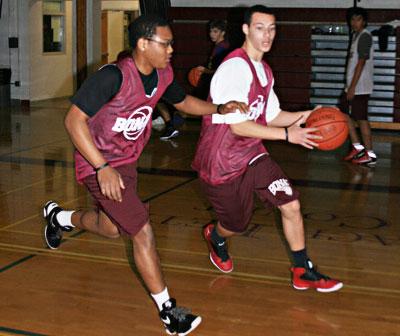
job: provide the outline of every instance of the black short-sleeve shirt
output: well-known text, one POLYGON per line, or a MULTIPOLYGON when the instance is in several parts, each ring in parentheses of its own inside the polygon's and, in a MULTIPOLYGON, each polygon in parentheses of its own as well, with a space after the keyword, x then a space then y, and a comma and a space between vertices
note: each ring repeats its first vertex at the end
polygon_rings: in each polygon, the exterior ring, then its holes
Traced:
MULTIPOLYGON (((96 114, 101 108, 105 104, 113 98, 118 92, 122 83, 122 74, 119 68, 115 64, 110 64, 103 67, 90 76, 82 85, 76 93, 71 99, 71 102, 84 112, 90 117, 96 114)), ((182 102, 186 98, 186 93, 180 85, 174 79, 163 94, 162 98, 172 105, 182 102)), ((151 95, 153 91, 157 86, 158 79, 156 69, 149 75, 144 75, 139 72, 145 91, 146 95, 151 95)))

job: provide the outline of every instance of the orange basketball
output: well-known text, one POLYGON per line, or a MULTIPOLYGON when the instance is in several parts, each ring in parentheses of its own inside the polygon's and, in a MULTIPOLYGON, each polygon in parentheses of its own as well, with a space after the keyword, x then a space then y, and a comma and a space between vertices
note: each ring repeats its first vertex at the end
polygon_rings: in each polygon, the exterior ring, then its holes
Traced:
POLYGON ((196 67, 190 70, 188 74, 188 80, 191 85, 195 87, 197 87, 198 84, 201 76, 203 72, 196 67))
POLYGON ((326 151, 335 149, 341 146, 346 140, 348 136, 348 130, 347 119, 346 115, 339 110, 335 108, 331 107, 321 107, 311 113, 306 122, 306 127, 315 127, 319 129, 315 134, 321 135, 323 139, 317 139, 315 140, 319 145, 318 149, 326 151))

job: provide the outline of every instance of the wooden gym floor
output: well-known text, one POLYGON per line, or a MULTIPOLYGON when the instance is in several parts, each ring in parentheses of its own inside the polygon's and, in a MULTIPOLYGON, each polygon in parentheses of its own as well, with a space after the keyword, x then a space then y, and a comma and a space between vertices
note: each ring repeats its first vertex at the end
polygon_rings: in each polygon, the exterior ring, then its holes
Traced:
MULTIPOLYGON (((258 203, 247 234, 230 240, 230 249, 236 269, 229 275, 220 274, 209 261, 206 245, 201 236, 201 227, 216 217, 199 189, 199 183, 190 165, 198 136, 199 122, 191 119, 181 129, 182 135, 169 143, 158 140, 159 133, 155 132, 139 162, 139 192, 143 200, 149 202, 152 223, 157 237, 158 248, 170 292, 178 301, 203 317, 203 322, 193 334, 201 336, 288 335, 400 335, 400 162, 400 135, 393 131, 373 131, 373 140, 379 160, 374 170, 345 163, 340 159, 346 152, 346 146, 332 152, 311 151, 280 142, 266 144, 274 158, 278 161, 300 190, 307 233, 309 254, 322 272, 344 281, 344 288, 337 293, 323 294, 311 290, 302 292, 291 289, 288 256, 283 241, 278 213, 265 211, 258 203)), ((65 98, 34 103, 29 112, 15 108, 1 111, 0 136, 0 335, 60 335, 72 336, 163 335, 164 331, 153 304, 135 275, 129 242, 122 239, 109 240, 78 230, 68 234, 59 250, 51 251, 44 247, 42 205, 51 198, 67 208, 92 206, 85 189, 75 184, 71 144, 63 128, 63 118, 69 104, 65 98)))

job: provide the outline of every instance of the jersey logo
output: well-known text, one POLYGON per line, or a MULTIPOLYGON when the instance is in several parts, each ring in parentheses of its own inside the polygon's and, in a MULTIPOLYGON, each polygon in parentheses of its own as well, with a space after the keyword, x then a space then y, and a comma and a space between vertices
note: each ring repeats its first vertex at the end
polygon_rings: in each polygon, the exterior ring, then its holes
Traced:
POLYGON ((259 116, 263 113, 265 106, 264 96, 260 95, 258 95, 257 99, 250 104, 249 107, 249 111, 247 114, 247 119, 250 120, 257 120, 259 116))
POLYGON ((269 191, 275 196, 278 191, 281 191, 290 196, 293 194, 293 191, 287 179, 278 179, 271 183, 268 187, 269 191))
POLYGON ((135 140, 141 135, 150 119, 152 110, 152 108, 148 106, 142 106, 136 110, 130 115, 128 119, 120 117, 118 116, 112 129, 115 132, 123 132, 124 137, 129 140, 135 140))

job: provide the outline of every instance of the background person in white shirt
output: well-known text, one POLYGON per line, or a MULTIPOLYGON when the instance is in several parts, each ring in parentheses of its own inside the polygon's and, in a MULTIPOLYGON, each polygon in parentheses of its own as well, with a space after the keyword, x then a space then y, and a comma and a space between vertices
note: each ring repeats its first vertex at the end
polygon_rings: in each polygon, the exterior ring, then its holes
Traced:
POLYGON ((365 29, 367 25, 367 14, 366 10, 360 7, 351 8, 350 23, 353 32, 352 36, 351 45, 347 60, 346 79, 346 86, 345 91, 341 98, 340 109, 344 112, 349 114, 348 122, 350 139, 352 143, 352 148, 344 160, 349 161, 355 164, 362 164, 370 166, 375 165, 377 158, 372 148, 372 142, 371 129, 368 120, 368 100, 373 91, 373 41, 371 33, 365 29), (361 137, 361 142, 356 129, 354 122, 357 122, 360 129, 361 137))

